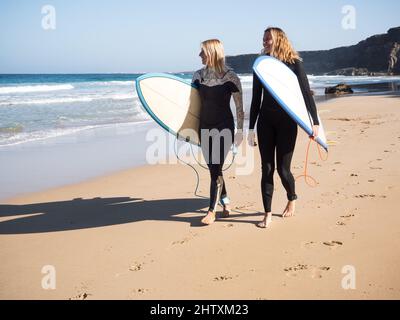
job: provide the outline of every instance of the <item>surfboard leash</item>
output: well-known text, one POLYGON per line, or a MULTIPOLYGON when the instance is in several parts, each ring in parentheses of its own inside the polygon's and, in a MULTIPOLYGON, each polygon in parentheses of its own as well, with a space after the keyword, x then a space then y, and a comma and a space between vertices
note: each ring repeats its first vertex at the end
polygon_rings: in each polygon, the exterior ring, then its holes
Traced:
POLYGON ((306 151, 305 164, 304 168, 304 172, 303 174, 296 177, 295 180, 297 181, 299 178, 304 177, 306 184, 310 186, 311 187, 315 187, 319 184, 318 183, 312 176, 308 175, 308 161, 310 148, 311 144, 314 141, 316 143, 319 156, 321 161, 327 161, 328 157, 328 152, 326 152, 326 158, 323 158, 322 155, 321 150, 321 146, 317 143, 313 137, 310 137, 306 151), (313 184, 310 184, 307 179, 311 179, 312 182, 313 180, 313 184))
MULTIPOLYGON (((178 139, 179 138, 175 137, 174 145, 174 149, 175 155, 179 161, 185 164, 191 168, 192 168, 196 175, 196 185, 194 193, 195 196, 202 198, 207 198, 197 194, 200 180, 198 171, 197 170, 193 165, 188 162, 187 162, 180 158, 177 149, 177 143, 178 139)), ((209 168, 205 166, 198 161, 194 153, 192 144, 190 144, 191 153, 197 164, 201 167, 206 170, 209 168)), ((230 169, 230 168, 233 164, 236 156, 236 152, 233 152, 232 160, 228 167, 222 170, 224 171, 224 172, 230 169)))

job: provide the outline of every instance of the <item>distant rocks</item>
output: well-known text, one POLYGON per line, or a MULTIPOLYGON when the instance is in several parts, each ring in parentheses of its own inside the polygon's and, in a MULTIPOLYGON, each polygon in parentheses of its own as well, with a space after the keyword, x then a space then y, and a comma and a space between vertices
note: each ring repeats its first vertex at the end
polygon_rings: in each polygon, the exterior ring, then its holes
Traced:
POLYGON ((372 72, 370 71, 366 68, 342 68, 344 69, 333 70, 335 71, 325 73, 325 75, 332 75, 351 76, 387 76, 388 74, 392 74, 394 73, 380 72, 372 72))
POLYGON ((236 73, 252 73, 252 67, 255 61, 259 55, 255 54, 245 54, 243 55, 231 56, 227 56, 226 58, 226 62, 229 67, 233 68, 236 73))
POLYGON ((335 94, 339 95, 344 94, 351 94, 355 92, 351 89, 351 87, 345 84, 342 83, 335 86, 325 88, 325 94, 335 94))
POLYGON ((353 76, 368 76, 369 74, 369 73, 368 69, 364 68, 342 68, 344 69, 340 69, 330 72, 326 73, 326 75, 334 75, 353 76))

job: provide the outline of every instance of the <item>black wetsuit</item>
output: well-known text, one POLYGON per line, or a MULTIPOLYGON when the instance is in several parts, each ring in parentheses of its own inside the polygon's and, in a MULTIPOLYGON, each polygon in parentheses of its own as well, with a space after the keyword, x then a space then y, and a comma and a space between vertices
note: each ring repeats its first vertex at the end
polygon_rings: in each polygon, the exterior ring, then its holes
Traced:
MULTIPOLYGON (((274 189, 273 175, 275 170, 275 149, 276 153, 277 170, 287 194, 287 198, 291 201, 297 199, 295 191, 295 181, 290 169, 293 154, 297 136, 297 123, 290 117, 262 84, 257 76, 253 73, 253 92, 250 115, 249 129, 253 129, 258 117, 257 128, 257 133, 262 165, 262 175, 261 188, 264 208, 266 213, 271 211, 272 198, 274 189)), ((306 105, 313 124, 319 125, 315 103, 311 93, 308 80, 301 61, 297 60, 294 64, 286 64, 297 76, 303 96, 306 105)))
POLYGON ((227 70, 223 75, 219 75, 214 71, 207 68, 204 68, 194 73, 192 82, 199 90, 202 105, 200 116, 200 131, 199 133, 203 155, 210 171, 211 180, 210 189, 210 204, 209 211, 215 211, 217 205, 220 200, 224 205, 229 203, 225 184, 223 178, 222 168, 226 157, 234 141, 234 118, 230 106, 230 101, 233 94, 235 100, 238 120, 238 129, 243 129, 243 118, 242 91, 240 81, 237 75, 231 70, 227 70))

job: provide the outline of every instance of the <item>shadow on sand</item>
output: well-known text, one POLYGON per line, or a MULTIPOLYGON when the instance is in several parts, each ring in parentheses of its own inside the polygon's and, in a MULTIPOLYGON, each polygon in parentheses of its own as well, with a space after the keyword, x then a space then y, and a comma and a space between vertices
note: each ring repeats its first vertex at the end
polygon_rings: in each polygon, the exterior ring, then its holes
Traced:
MULTIPOLYGON (((175 221, 188 223, 193 227, 201 227, 200 216, 206 212, 200 209, 208 206, 208 199, 185 199, 145 200, 140 198, 120 197, 114 197, 112 198, 101 198, 85 199, 79 198, 71 200, 21 205, 14 205, 0 204, 0 217, 12 217, 12 219, 0 222, 0 234, 20 234, 65 231, 116 225, 148 220, 159 221, 175 221), (181 215, 188 212, 200 214, 197 216, 190 217, 181 215)), ((259 216, 260 213, 234 215, 234 219, 241 216, 259 216)), ((247 223, 254 223, 254 221, 239 221, 228 218, 223 220, 227 221, 247 223)))

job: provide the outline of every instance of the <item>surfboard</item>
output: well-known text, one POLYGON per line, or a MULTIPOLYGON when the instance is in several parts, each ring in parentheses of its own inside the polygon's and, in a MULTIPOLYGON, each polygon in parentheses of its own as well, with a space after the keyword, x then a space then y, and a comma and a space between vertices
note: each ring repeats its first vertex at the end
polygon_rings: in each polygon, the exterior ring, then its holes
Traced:
MULTIPOLYGON (((254 63, 253 69, 256 74, 264 86, 271 94, 280 105, 297 124, 310 136, 312 135, 312 121, 306 106, 296 74, 280 60, 270 56, 259 56, 254 63)), ((327 141, 322 122, 318 114, 319 124, 319 132, 316 141, 318 143, 327 151, 328 151, 327 141)))
POLYGON ((139 99, 146 112, 164 129, 178 138, 195 145, 200 145, 198 134, 199 127, 201 102, 198 90, 188 81, 178 77, 168 74, 160 73, 148 73, 136 79, 136 88, 139 99))

